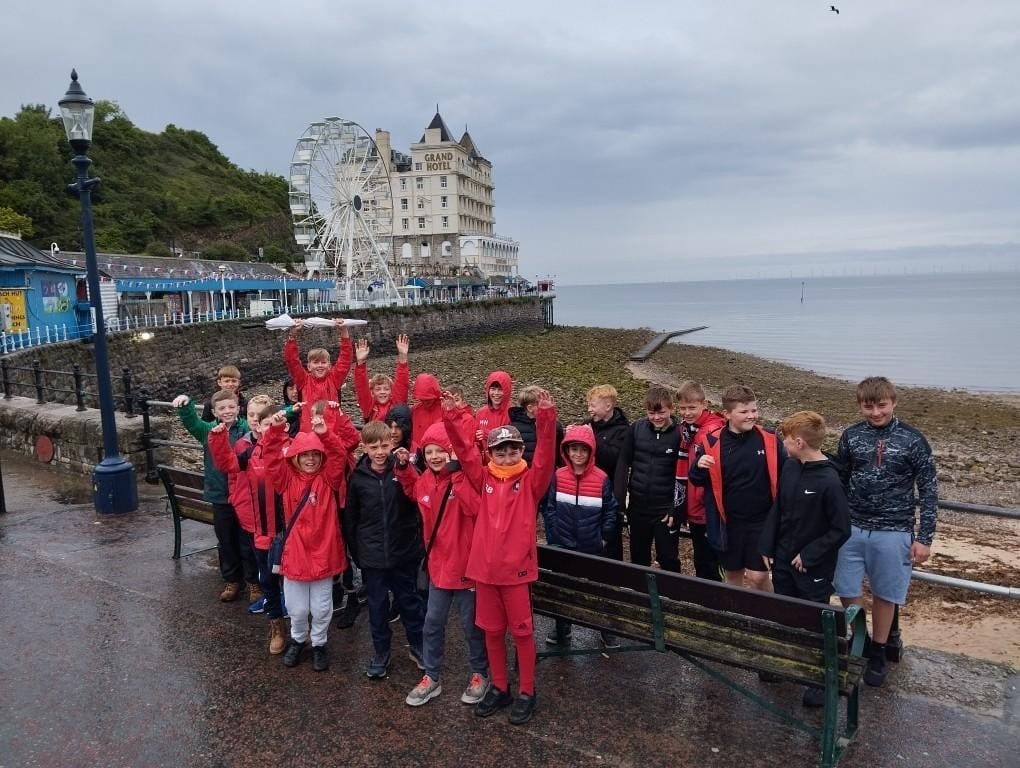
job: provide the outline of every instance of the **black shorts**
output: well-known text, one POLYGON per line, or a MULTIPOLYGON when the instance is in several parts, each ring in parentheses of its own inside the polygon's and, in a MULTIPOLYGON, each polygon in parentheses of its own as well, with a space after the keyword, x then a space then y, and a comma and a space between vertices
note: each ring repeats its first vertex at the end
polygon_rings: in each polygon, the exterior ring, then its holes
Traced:
POLYGON ((727 551, 718 553, 718 560, 723 569, 729 571, 738 571, 744 569, 762 572, 769 571, 759 551, 759 542, 764 522, 750 522, 729 520, 726 524, 727 534, 727 551))
POLYGON ((814 570, 804 573, 794 570, 792 566, 777 562, 773 566, 772 577, 774 591, 778 594, 828 604, 833 592, 833 572, 818 572, 814 570))

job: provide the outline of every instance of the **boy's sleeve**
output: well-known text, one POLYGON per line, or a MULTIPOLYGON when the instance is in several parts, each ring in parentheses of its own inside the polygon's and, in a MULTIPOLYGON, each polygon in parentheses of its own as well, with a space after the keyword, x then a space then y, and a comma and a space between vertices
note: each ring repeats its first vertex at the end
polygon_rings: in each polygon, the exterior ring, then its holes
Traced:
POLYGON ((339 438, 334 434, 328 431, 324 434, 319 436, 325 450, 324 479, 332 489, 337 490, 343 485, 347 461, 347 451, 339 438))
POLYGON ((852 470, 852 454, 847 436, 847 430, 844 430, 839 439, 834 463, 844 488, 849 486, 850 475, 852 470))
POLYGON ((354 379, 356 400, 363 416, 363 420, 367 422, 371 413, 373 405, 373 399, 369 384, 367 372, 367 365, 363 363, 356 363, 354 367, 354 379))
POLYGON ((212 410, 212 403, 211 398, 205 401, 202 412, 201 417, 202 421, 215 421, 214 416, 212 410))
POLYGON ((694 449, 688 467, 688 479, 693 485, 701 487, 707 486, 709 481, 709 472, 697 465, 700 458, 705 455, 705 447, 703 441, 699 439, 695 444, 694 449))
POLYGON ((558 511, 556 501, 557 487, 555 472, 540 508, 542 513, 546 542, 549 546, 559 546, 559 542, 555 535, 556 523, 556 519, 558 511))
POLYGON ((392 391, 391 400, 392 404, 406 404, 408 400, 409 388, 409 364, 405 361, 397 361, 392 391))
POLYGON ((631 463, 633 459, 634 443, 634 428, 632 424, 628 429, 621 445, 616 467, 614 482, 614 491, 617 501, 619 510, 625 510, 631 463))
POLYGON ((398 465, 394 465, 394 473, 400 484, 407 498, 413 501, 417 498, 415 489, 419 474, 413 464, 409 462, 406 466, 402 468, 398 465))
POLYGON ((920 543, 930 547, 935 534, 937 518, 938 488, 936 464, 928 441, 922 437, 916 441, 912 447, 910 458, 914 471, 914 478, 917 488, 920 506, 920 518, 916 539, 920 543))
POLYGON ((301 363, 297 340, 292 337, 288 337, 284 345, 284 361, 290 377, 299 391, 304 387, 307 374, 301 363))
POLYGON ((348 454, 354 450, 360 442, 360 433, 348 415, 342 411, 338 411, 333 427, 333 432, 339 440, 348 454))
POLYGON ((829 527, 826 533, 804 546, 799 554, 805 568, 809 568, 824 560, 828 554, 839 549, 850 537, 850 526, 849 511, 845 492, 839 481, 835 480, 824 489, 823 501, 825 513, 829 522, 829 527))
POLYGON ((266 471, 275 488, 283 492, 288 478, 286 463, 282 453, 287 435, 285 426, 273 424, 263 437, 265 444, 263 451, 263 458, 266 463, 266 471))
POLYGON ((216 469, 226 474, 241 472, 237 456, 230 444, 227 429, 217 432, 209 431, 208 442, 209 451, 216 469))
POLYGON ((539 408, 535 415, 536 435, 536 444, 531 471, 528 477, 535 498, 539 500, 544 498, 555 471, 556 437, 556 408, 539 408))
POLYGON ((604 481, 602 494, 603 498, 602 507, 602 539, 608 540, 615 534, 619 505, 615 495, 612 481, 607 476, 604 481))
POLYGON ((342 520, 342 535, 349 557, 357 566, 360 560, 357 545, 357 529, 360 523, 360 496, 355 483, 348 483, 346 500, 344 506, 342 520))
POLYGON ((329 372, 332 388, 338 391, 346 380, 350 371, 353 360, 353 345, 350 337, 341 335, 340 340, 338 359, 329 372))
POLYGON ((479 452, 474 444, 474 437, 473 420, 465 409, 443 411, 443 420, 454 451, 465 475, 471 485, 477 492, 481 492, 484 479, 484 470, 479 452))
POLYGON ((765 519, 759 539, 758 544, 758 552, 762 555, 768 558, 774 558, 775 554, 776 542, 780 515, 779 512, 779 489, 783 483, 781 477, 777 489, 777 499, 773 503, 765 519))
POLYGON ((200 420, 197 413, 193 402, 189 400, 189 402, 177 409, 177 414, 180 421, 188 433, 201 443, 205 444, 210 431, 214 424, 200 420))

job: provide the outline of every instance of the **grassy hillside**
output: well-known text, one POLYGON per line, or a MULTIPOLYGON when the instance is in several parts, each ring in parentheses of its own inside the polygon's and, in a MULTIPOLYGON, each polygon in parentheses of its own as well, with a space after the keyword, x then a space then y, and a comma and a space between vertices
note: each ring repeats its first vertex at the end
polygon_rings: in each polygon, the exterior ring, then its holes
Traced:
MULTIPOLYGON (((93 173, 103 179, 93 195, 97 248, 112 252, 167 254, 171 248, 205 252, 211 258, 252 256, 262 246, 269 260, 285 261, 298 250, 292 238, 285 179, 275 175, 242 170, 230 162, 203 133, 170 125, 160 134, 139 130, 113 102, 98 102, 92 148, 93 173)), ((9 209, 8 220, 22 224, 27 216, 33 243, 45 248, 54 240, 65 250, 80 249, 79 204, 65 189, 75 176, 61 121, 43 105, 24 106, 15 118, 0 118, 0 210, 9 209)))

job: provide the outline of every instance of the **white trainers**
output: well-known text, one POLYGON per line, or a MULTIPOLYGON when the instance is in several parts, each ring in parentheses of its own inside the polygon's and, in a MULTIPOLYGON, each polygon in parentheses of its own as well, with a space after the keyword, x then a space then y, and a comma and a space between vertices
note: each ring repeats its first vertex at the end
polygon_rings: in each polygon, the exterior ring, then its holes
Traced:
POLYGON ((465 704, 472 705, 476 704, 484 698, 491 685, 491 681, 484 675, 477 673, 473 673, 470 679, 469 684, 461 696, 460 701, 465 704))
POLYGON ((406 696, 405 703, 411 706, 421 706, 442 693, 442 688, 440 683, 431 679, 428 675, 424 675, 420 683, 406 696))

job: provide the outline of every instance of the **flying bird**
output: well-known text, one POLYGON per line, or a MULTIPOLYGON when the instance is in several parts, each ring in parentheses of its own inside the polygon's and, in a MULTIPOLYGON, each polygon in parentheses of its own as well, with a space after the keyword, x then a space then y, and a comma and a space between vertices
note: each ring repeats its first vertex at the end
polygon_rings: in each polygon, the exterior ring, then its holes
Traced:
POLYGON ((830 5, 830 11, 834 12, 838 15, 840 13, 838 8, 834 5, 830 5))

